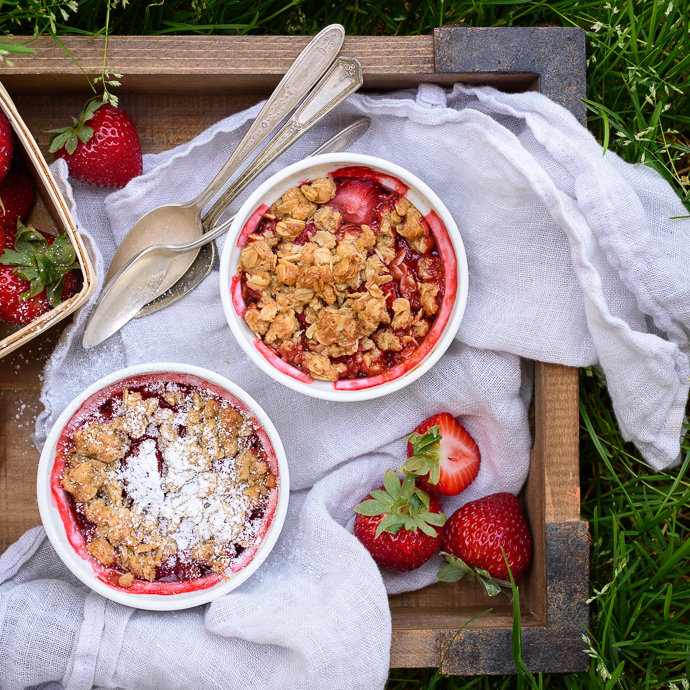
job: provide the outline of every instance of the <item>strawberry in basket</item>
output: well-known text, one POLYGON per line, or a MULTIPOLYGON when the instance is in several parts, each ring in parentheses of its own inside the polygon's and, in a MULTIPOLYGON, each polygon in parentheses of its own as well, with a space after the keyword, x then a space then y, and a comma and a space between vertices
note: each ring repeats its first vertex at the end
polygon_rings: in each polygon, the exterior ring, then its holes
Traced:
POLYGON ((36 192, 34 185, 28 173, 14 165, 0 184, 0 227, 4 232, 5 239, 2 246, 12 249, 14 245, 14 239, 18 225, 18 221, 23 220, 27 217, 35 200, 36 192))
POLYGON ((0 183, 9 171, 13 155, 14 143, 12 128, 8 119, 4 113, 0 109, 0 183))
POLYGON ((446 519, 438 498, 423 491, 416 486, 414 477, 408 476, 401 482, 395 470, 388 470, 384 476, 384 486, 371 492, 371 499, 364 501, 355 508, 356 516, 354 528, 355 535, 371 554, 377 563, 393 570, 404 572, 418 568, 438 552, 441 546, 442 532, 434 527, 442 527, 446 519))
POLYGON ((404 473, 418 476, 417 483, 423 490, 442 495, 457 495, 470 485, 478 474, 481 458, 479 448, 470 434, 451 414, 446 412, 434 415, 421 423, 407 439, 407 451, 408 459, 401 469, 404 473))
POLYGON ((96 100, 90 100, 78 118, 73 118, 73 125, 64 128, 49 130, 56 134, 51 140, 49 151, 57 157, 67 161, 70 176, 85 183, 103 187, 116 188, 124 187, 131 179, 141 174, 143 169, 140 141, 134 123, 124 110, 107 103, 96 100))
POLYGON ((77 279, 76 269, 79 269, 74 248, 68 236, 64 234, 55 237, 28 226, 24 226, 20 221, 14 239, 14 249, 5 248, 0 258, 0 319, 14 325, 26 325, 70 297, 75 291, 77 279))
POLYGON ((487 593, 492 596, 502 591, 510 593, 508 565, 515 581, 523 577, 531 562, 533 541, 520 504, 515 495, 505 492, 489 495, 466 504, 452 515, 447 522, 443 534, 443 553, 449 563, 438 572, 439 581, 454 582, 466 576, 472 581, 476 576, 483 584, 487 593))

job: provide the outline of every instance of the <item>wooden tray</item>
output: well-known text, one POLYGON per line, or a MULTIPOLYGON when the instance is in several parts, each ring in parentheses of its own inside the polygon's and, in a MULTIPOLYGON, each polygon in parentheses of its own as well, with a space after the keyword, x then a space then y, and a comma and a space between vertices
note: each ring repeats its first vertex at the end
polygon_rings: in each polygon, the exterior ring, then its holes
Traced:
MULTIPOLYGON (((579 425, 577 369, 535 362, 535 441, 529 478, 522 497, 535 540, 534 564, 520 587, 525 662, 534 672, 567 672, 587 670, 588 662, 581 637, 588 620, 588 530, 580 515, 578 448, 579 425)), ((111 71, 125 74, 120 93, 138 127, 145 152, 157 152, 185 142, 223 117, 250 106, 272 89, 309 39, 301 37, 114 37, 108 44, 111 71)), ((364 67, 365 89, 381 90, 415 86, 422 82, 487 84, 506 91, 540 90, 569 109, 585 124, 585 49, 584 34, 578 29, 543 28, 523 29, 474 29, 458 27, 436 30, 433 35, 403 38, 347 37, 342 54, 358 57, 364 67)), ((506 597, 489 598, 473 583, 440 583, 416 592, 390 597, 393 628, 391 667, 438 666, 456 632, 477 613, 491 607, 492 611, 471 623, 457 636, 442 665, 445 674, 491 674, 515 672, 510 650, 512 610, 506 597)), ((29 438, 39 408, 40 372, 59 334, 59 326, 0 362, 0 552, 40 520, 35 500, 35 477, 38 455, 29 438)), ((12 94, 21 114, 45 153, 49 135, 45 131, 80 111, 88 90, 81 72, 50 39, 38 39, 35 56, 14 58, 14 68, 0 67, 0 77, 12 94)), ((103 41, 66 37, 63 41, 85 69, 99 71, 103 41)))

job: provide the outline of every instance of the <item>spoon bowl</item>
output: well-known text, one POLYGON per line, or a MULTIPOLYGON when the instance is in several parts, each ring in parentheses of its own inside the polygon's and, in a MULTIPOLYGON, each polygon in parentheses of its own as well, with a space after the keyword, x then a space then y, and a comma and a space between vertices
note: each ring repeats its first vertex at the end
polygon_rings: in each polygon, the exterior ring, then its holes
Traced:
MULTIPOLYGON (((138 220, 123 240, 115 253, 106 277, 106 284, 133 258, 152 245, 164 244, 185 244, 194 240, 204 233, 199 207, 193 204, 171 204, 155 208, 138 220)), ((180 279, 196 259, 199 248, 174 257, 170 260, 167 273, 151 299, 154 299, 180 279)))
MULTIPOLYGON (((202 210, 212 200, 234 173, 270 134, 284 118, 316 84, 336 58, 344 39, 344 28, 337 23, 328 26, 315 36, 297 58, 266 102, 258 115, 229 159, 207 187, 194 199, 184 203, 168 204, 154 209, 141 218, 130 230, 119 246, 110 265, 106 279, 106 285, 134 257, 149 246, 165 244, 185 244, 196 239, 215 224, 226 204, 219 198, 202 219, 202 210)), ((194 261, 198 253, 198 249, 176 256, 170 263, 166 275, 151 299, 155 299, 181 278, 194 261)))

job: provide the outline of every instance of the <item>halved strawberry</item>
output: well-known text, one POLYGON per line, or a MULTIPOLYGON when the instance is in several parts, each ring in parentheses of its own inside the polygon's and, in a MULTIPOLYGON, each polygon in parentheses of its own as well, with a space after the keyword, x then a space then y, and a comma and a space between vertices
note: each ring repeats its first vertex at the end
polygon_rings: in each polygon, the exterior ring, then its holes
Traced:
POLYGON ((375 218, 375 209, 379 201, 379 187, 374 181, 357 178, 336 178, 336 195, 328 204, 337 209, 344 220, 358 224, 371 224, 375 218))
POLYGON ((420 487, 433 493, 444 495, 457 495, 472 483, 478 474, 481 458, 479 449, 475 441, 467 431, 451 414, 445 412, 433 416, 422 422, 408 438, 407 451, 408 459, 401 469, 407 474, 417 476, 420 487))

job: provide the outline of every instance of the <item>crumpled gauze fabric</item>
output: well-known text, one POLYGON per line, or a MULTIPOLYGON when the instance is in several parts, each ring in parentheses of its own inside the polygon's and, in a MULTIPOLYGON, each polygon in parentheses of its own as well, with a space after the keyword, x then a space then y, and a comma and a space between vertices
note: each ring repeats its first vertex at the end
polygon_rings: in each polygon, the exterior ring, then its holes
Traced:
MULTIPOLYGON (((47 364, 36 438, 39 445, 66 404, 92 382, 121 367, 148 362, 184 362, 213 369, 247 390, 268 413, 281 435, 290 465, 292 492, 287 520, 277 547, 257 573, 235 591, 206 606, 173 614, 132 610, 95 595, 73 578, 56 556, 40 527, 28 532, 0 558, 0 686, 9 690, 55 681, 70 689, 119 688, 130 690, 209 688, 383 688, 387 675, 392 627, 386 596, 433 583, 440 557, 411 573, 381 572, 352 534, 353 507, 381 483, 384 470, 402 465, 405 435, 431 413, 447 410, 458 416, 478 442, 483 460, 478 478, 460 497, 443 500, 447 515, 466 502, 496 491, 518 492, 527 476, 531 441, 528 424, 533 359, 575 366, 597 365, 604 372, 624 437, 634 442, 654 469, 669 466, 677 457, 688 385, 688 334, 690 323, 690 227, 683 204, 657 173, 644 166, 634 168, 602 149, 569 112, 537 93, 503 94, 491 88, 421 86, 419 90, 381 96, 355 95, 272 166, 262 179, 304 156, 356 117, 369 115, 372 127, 350 150, 379 156, 407 168, 435 190, 457 221, 469 260, 469 295, 465 316, 453 345, 431 371, 402 391, 370 402, 344 404, 320 401, 291 391, 272 380, 247 359, 229 331, 220 304, 217 270, 192 294, 163 312, 128 323, 119 333, 91 351, 80 347, 82 332, 94 301, 79 312, 47 364)), ((101 283, 116 245, 139 217, 159 204, 193 198, 221 167, 258 111, 258 106, 227 118, 181 147, 144 158, 144 174, 114 194, 69 181, 63 160, 52 167, 92 252, 101 283)), ((248 192, 231 207, 237 211, 248 192)))

